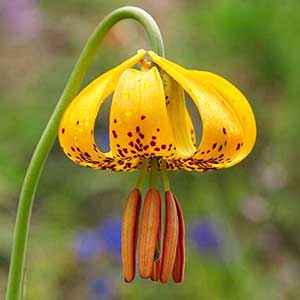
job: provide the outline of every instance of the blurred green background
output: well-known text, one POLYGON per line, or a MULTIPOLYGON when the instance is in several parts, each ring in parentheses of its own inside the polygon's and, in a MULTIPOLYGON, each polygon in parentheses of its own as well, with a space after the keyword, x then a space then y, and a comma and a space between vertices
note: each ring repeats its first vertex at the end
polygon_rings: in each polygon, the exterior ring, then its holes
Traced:
MULTIPOLYGON (((66 158, 56 142, 45 167, 36 196, 27 257, 25 299, 42 300, 154 299, 187 299, 226 300, 230 299, 281 300, 300 298, 300 193, 299 150, 300 110, 299 99, 300 43, 299 0, 280 1, 276 0, 245 1, 241 0, 186 1, 182 0, 107 1, 95 0, 36 1, 32 0, 2 0, 0 4, 0 70, 0 112, 1 116, 0 177, 0 296, 5 294, 13 230, 20 190, 25 171, 35 146, 85 42, 97 23, 110 11, 122 5, 136 5, 145 9, 157 20, 164 37, 167 57, 188 68, 206 70, 222 75, 241 89, 250 101, 257 119, 258 135, 255 149, 247 159, 237 166, 230 169, 202 174, 183 172, 172 173, 170 178, 173 189, 182 205, 187 226, 187 260, 185 281, 180 287, 170 283, 165 286, 138 279, 128 286, 122 280, 119 248, 120 220, 126 197, 136 182, 136 173, 114 173, 81 168, 66 158)), ((99 50, 86 78, 85 83, 134 54, 137 48, 149 48, 143 29, 133 22, 122 21, 112 30, 99 50)), ((106 124, 99 122, 99 135, 103 134, 106 124)))

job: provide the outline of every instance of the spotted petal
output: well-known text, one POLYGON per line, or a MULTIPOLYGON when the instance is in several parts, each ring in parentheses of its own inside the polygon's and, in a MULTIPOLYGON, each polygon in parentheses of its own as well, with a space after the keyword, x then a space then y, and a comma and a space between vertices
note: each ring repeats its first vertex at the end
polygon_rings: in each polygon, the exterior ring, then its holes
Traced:
MULTIPOLYGON (((140 50, 135 56, 127 60, 118 66, 102 75, 87 86, 79 94, 71 103, 67 108, 60 123, 59 134, 59 141, 64 151, 71 160, 81 165, 99 169, 103 169, 122 170, 126 169, 126 165, 118 164, 118 158, 114 158, 111 152, 104 153, 96 145, 94 137, 94 132, 95 120, 103 102, 114 90, 117 83, 122 73, 127 69, 131 67, 141 60, 145 53, 145 50, 140 50)), ((139 161, 131 162, 132 167, 137 166, 139 161)))
POLYGON ((112 154, 120 158, 144 158, 160 156, 166 158, 174 153, 174 140, 169 118, 167 111, 163 87, 160 75, 156 67, 142 71, 131 69, 126 70, 121 76, 118 83, 113 97, 110 118, 110 143, 112 154))
POLYGON ((219 76, 206 72, 188 70, 157 55, 150 51, 149 55, 152 61, 159 66, 183 87, 193 100, 198 110, 202 120, 202 136, 200 144, 195 152, 189 157, 184 157, 167 161, 167 166, 171 169, 182 168, 188 170, 192 170, 203 171, 209 169, 217 169, 229 167, 238 163, 248 155, 252 149, 254 145, 256 137, 256 128, 254 116, 251 108, 245 97, 234 86, 224 79, 219 76))

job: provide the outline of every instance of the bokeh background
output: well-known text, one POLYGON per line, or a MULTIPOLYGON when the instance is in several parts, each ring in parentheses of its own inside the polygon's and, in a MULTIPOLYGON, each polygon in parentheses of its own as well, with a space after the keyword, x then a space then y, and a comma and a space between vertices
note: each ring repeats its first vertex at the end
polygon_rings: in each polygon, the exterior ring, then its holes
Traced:
MULTIPOLYGON (((127 195, 135 183, 137 173, 119 174, 82 168, 74 164, 66 158, 56 142, 47 162, 38 189, 34 206, 27 257, 25 299, 42 300, 156 299, 238 299, 275 300, 300 299, 300 192, 299 151, 300 109, 299 100, 300 42, 299 1, 257 0, 250 1, 236 0, 190 1, 178 0, 111 1, 91 0, 38 1, 30 0, 2 0, 0 4, 0 119, 0 296, 5 294, 13 229, 20 190, 25 171, 35 146, 85 42, 99 20, 112 10, 122 5, 137 5, 147 10, 157 20, 164 37, 167 57, 189 68, 208 70, 223 76, 235 84, 245 93, 255 112, 258 129, 257 143, 251 155, 239 165, 230 169, 202 174, 179 172, 171 174, 172 188, 182 204, 187 226, 187 252, 186 279, 180 287, 170 283, 165 286, 138 279, 128 286, 122 280, 120 257, 120 243, 121 217, 127 195)), ((85 84, 131 55, 139 48, 150 48, 143 30, 137 23, 124 21, 112 30, 100 48, 85 80, 85 84)), ((107 122, 108 104, 97 126, 100 143, 107 146, 107 122)))

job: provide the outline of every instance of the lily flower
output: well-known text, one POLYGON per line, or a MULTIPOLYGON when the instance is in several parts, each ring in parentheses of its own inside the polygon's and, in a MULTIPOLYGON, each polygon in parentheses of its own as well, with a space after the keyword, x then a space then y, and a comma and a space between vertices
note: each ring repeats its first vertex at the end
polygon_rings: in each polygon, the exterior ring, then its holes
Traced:
POLYGON ((135 260, 138 247, 139 274, 143 278, 150 278, 154 281, 167 282, 171 276, 176 283, 182 282, 184 276, 185 250, 184 242, 185 238, 183 215, 178 201, 170 188, 167 177, 167 171, 181 169, 200 172, 231 167, 245 158, 252 150, 256 137, 256 127, 254 115, 248 102, 239 90, 220 76, 208 72, 188 70, 150 51, 140 50, 136 55, 96 79, 80 92, 66 109, 59 127, 59 140, 65 154, 72 160, 79 165, 102 170, 125 171, 142 170, 140 179, 137 185, 128 196, 122 223, 122 256, 124 279, 128 283, 135 278, 135 260), (109 134, 110 138, 110 152, 103 152, 97 145, 94 138, 95 120, 102 104, 111 94, 113 95, 110 116, 109 134), (153 179, 142 206, 141 183, 148 171, 154 179, 157 170, 162 172, 165 186, 165 222, 161 221, 162 204, 160 194, 153 179), (202 136, 199 145, 196 144, 195 129, 185 102, 184 91, 193 99, 202 121, 202 136), (133 68, 139 63, 140 69, 133 68))

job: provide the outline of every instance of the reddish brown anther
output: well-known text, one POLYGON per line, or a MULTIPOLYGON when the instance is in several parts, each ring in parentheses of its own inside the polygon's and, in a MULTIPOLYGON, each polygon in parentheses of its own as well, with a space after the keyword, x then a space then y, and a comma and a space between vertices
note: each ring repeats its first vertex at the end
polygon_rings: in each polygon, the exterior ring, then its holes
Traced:
POLYGON ((157 236, 156 247, 156 251, 154 259, 152 272, 150 278, 151 276, 151 280, 156 282, 159 281, 160 275, 161 257, 161 225, 162 227, 161 220, 161 213, 160 211, 159 220, 159 227, 157 236))
POLYGON ((175 260, 177 249, 179 226, 178 214, 177 212, 176 203, 173 195, 171 192, 167 191, 165 195, 166 216, 164 238, 162 256, 161 270, 160 277, 160 281, 165 284, 169 279, 173 271, 175 260))
POLYGON ((161 200, 160 195, 158 191, 151 188, 147 193, 145 198, 143 210, 142 215, 140 236, 139 255, 139 273, 142 278, 149 278, 152 272, 155 254, 155 250, 158 233, 160 224, 161 204, 161 200))
POLYGON ((123 271, 124 281, 128 283, 134 279, 135 275, 135 261, 137 244, 138 236, 138 229, 140 212, 141 204, 141 195, 139 189, 135 188, 128 196, 126 205, 123 217, 122 226, 122 257, 123 271))
POLYGON ((174 197, 177 210, 178 217, 179 223, 179 232, 178 239, 176 256, 172 275, 174 282, 178 284, 182 282, 184 278, 185 258, 185 227, 183 215, 180 205, 175 195, 174 197))

